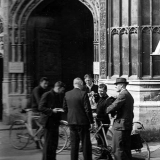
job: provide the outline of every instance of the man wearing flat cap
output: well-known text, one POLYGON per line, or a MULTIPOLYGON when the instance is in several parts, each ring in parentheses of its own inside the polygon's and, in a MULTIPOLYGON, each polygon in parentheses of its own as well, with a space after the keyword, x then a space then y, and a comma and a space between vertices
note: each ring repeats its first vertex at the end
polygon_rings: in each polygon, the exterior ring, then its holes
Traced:
POLYGON ((131 142, 130 137, 132 129, 132 124, 134 115, 133 112, 133 108, 134 100, 132 96, 128 91, 126 88, 126 87, 128 83, 125 78, 117 78, 115 83, 117 92, 119 92, 119 94, 117 98, 111 105, 107 107, 106 111, 108 114, 114 112, 116 112, 116 117, 113 124, 114 133, 113 136, 113 151, 115 158, 115 160, 130 160, 132 159, 131 152, 131 142))

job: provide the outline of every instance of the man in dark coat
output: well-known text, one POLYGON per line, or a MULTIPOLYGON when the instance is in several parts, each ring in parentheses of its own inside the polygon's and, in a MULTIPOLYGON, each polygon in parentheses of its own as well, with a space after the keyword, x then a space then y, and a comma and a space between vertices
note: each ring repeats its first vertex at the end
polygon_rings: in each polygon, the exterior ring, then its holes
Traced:
MULTIPOLYGON (((112 104, 113 100, 113 97, 109 97, 107 94, 107 86, 104 84, 100 84, 98 87, 98 95, 99 93, 98 99, 96 112, 97 116, 97 120, 96 121, 99 127, 100 125, 100 121, 104 124, 110 124, 110 120, 109 115, 105 112, 107 107, 111 104, 112 104)), ((107 158, 105 152, 104 152, 99 159, 103 159, 107 158)), ((104 131, 100 130, 99 133, 105 142, 104 134, 103 136, 103 132, 104 131)), ((106 135, 106 133, 108 129, 109 128, 105 126, 104 129, 105 133, 106 135)), ((101 143, 102 143, 100 139, 99 140, 97 139, 98 140, 98 144, 101 145, 101 143)))
MULTIPOLYGON (((30 106, 32 110, 28 112, 28 120, 27 118, 30 133, 31 135, 35 134, 33 133, 33 129, 37 129, 38 127, 34 122, 33 120, 32 122, 32 116, 36 116, 38 115, 39 117, 40 113, 38 109, 38 106, 42 95, 47 91, 48 83, 49 82, 47 77, 42 77, 40 80, 39 85, 33 89, 31 96, 31 106, 30 106)), ((38 138, 37 137, 33 138, 35 139, 35 144, 36 142, 37 149, 41 149, 40 148, 38 141, 38 138)))
POLYGON ((33 110, 33 112, 38 112, 38 106, 42 95, 47 91, 48 83, 48 78, 46 77, 42 77, 40 80, 39 85, 33 89, 31 97, 31 107, 33 110))
POLYGON ((86 91, 89 97, 90 105, 91 103, 91 107, 94 111, 96 108, 96 102, 98 98, 98 85, 96 85, 93 83, 93 79, 91 75, 90 74, 86 74, 84 77, 84 82, 85 80, 86 85, 84 85, 83 90, 86 91))
POLYGON ((92 92, 92 91, 97 94, 98 94, 98 85, 96 85, 93 83, 93 79, 91 75, 90 74, 86 74, 84 77, 84 82, 85 80, 86 86, 85 84, 83 90, 84 90, 88 93, 92 92))
POLYGON ((43 156, 42 160, 56 160, 56 152, 58 144, 59 125, 60 124, 61 116, 63 100, 61 96, 62 93, 64 93, 65 85, 61 81, 57 81, 59 82, 56 82, 53 89, 52 89, 48 92, 44 93, 40 101, 39 105, 39 109, 42 113, 44 115, 48 117, 45 121, 45 125, 44 123, 45 129, 45 141, 43 151, 43 156))
POLYGON ((115 160, 131 160, 131 141, 130 137, 132 129, 132 124, 134 116, 133 112, 133 108, 134 100, 132 96, 128 91, 126 88, 126 86, 128 83, 125 78, 117 78, 115 83, 116 85, 117 92, 119 92, 119 94, 117 98, 107 109, 107 113, 111 113, 114 111, 118 112, 115 114, 117 114, 113 124, 114 133, 113 136, 113 152, 115 156, 115 160))
POLYGON ((87 93, 84 91, 82 91, 83 86, 83 82, 80 78, 76 78, 73 82, 74 88, 73 90, 66 92, 64 100, 63 107, 64 111, 68 113, 67 114, 68 123, 70 127, 71 147, 71 160, 78 160, 78 155, 80 139, 82 142, 82 148, 83 152, 84 160, 92 160, 92 150, 90 138, 90 133, 89 128, 93 126, 93 120, 91 108, 89 101, 89 99, 87 93))

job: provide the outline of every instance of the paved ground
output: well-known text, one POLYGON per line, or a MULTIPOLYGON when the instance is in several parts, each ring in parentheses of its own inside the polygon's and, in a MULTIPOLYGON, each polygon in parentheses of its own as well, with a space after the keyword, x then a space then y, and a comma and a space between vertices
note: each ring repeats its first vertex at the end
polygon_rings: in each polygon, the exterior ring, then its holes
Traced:
MULTIPOLYGON (((37 150, 35 144, 33 143, 29 145, 28 146, 28 147, 22 150, 18 150, 13 148, 10 144, 9 139, 9 129, 8 131, 9 126, 3 125, 0 121, 0 160, 35 160, 41 160, 42 155, 42 151, 41 150, 37 150)), ((149 145, 151 152, 151 160, 160 160, 160 142, 150 142, 149 145)), ((70 160, 70 153, 69 151, 65 151, 58 155, 57 156, 57 160, 70 160)))

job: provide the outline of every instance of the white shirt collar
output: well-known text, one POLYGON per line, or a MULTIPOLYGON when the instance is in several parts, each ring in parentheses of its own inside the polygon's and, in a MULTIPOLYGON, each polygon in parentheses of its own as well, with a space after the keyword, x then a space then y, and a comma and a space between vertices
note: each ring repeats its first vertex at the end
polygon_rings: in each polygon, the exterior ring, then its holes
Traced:
POLYGON ((89 89, 90 91, 93 85, 93 81, 91 85, 92 86, 88 86, 86 83, 86 85, 89 89))

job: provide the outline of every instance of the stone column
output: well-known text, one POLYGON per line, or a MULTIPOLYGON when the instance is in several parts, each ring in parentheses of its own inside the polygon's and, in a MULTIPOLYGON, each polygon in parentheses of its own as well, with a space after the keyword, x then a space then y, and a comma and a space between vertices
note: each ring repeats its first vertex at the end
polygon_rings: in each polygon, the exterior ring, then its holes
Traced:
POLYGON ((4 123, 8 124, 9 122, 9 75, 8 70, 9 54, 9 42, 8 25, 8 20, 9 4, 8 0, 3 0, 1 1, 2 3, 3 16, 4 32, 4 64, 3 62, 4 66, 3 83, 3 103, 2 101, 3 105, 3 115, 2 119, 4 123))

